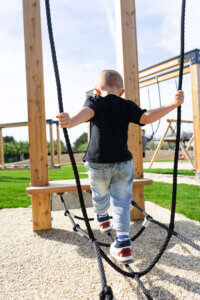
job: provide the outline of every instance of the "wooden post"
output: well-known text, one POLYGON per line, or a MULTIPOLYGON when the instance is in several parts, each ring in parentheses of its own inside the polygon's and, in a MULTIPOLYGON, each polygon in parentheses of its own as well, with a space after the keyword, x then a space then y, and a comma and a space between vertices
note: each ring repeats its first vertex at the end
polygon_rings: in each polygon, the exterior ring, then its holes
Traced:
POLYGON ((3 139, 2 128, 0 128, 0 165, 4 165, 4 154, 3 143, 3 139))
MULTIPOLYGON (((193 115, 193 125, 194 143, 195 163, 196 175, 197 175, 200 173, 200 64, 194 64, 190 66, 191 70, 191 75, 192 95, 193 115)), ((198 181, 198 176, 197 176, 196 177, 198 181)))
POLYGON ((51 167, 53 168, 55 164, 54 159, 54 148, 53 133, 53 124, 51 121, 49 124, 50 140, 50 153, 51 163, 51 167))
MULTIPOLYGON (((48 185, 48 166, 47 155, 46 132, 45 110, 44 97, 43 69, 42 54, 41 28, 40 13, 40 0, 23 0, 24 33, 25 43, 26 73, 27 90, 28 112, 29 138, 30 169, 31 173, 31 186, 41 186, 48 185)), ((38 230, 51 229, 51 220, 50 207, 49 194, 36 194, 32 196, 32 207, 33 229, 34 231, 38 230)))
MULTIPOLYGON (((134 101, 138 105, 140 105, 139 92, 138 66, 137 51, 136 17, 135 4, 135 0, 116 0, 117 26, 117 34, 118 32, 117 41, 118 57, 119 69, 124 79, 125 94, 125 98, 134 101)), ((135 178, 143 178, 143 165, 142 148, 141 129, 138 125, 130 124, 129 129, 128 146, 133 155, 135 175, 135 178)), ((144 209, 144 186, 138 186, 133 189, 133 194, 134 200, 140 207, 144 209)), ((131 211, 131 219, 143 219, 143 214, 136 209, 131 211)))
POLYGON ((57 164, 61 164, 61 149, 60 138, 59 123, 56 123, 57 135, 57 164))

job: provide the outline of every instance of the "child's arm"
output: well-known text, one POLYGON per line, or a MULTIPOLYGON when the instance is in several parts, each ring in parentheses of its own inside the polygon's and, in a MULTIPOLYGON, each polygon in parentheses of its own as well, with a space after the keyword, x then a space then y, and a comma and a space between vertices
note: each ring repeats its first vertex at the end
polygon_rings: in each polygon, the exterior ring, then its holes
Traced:
POLYGON ((162 107, 150 110, 143 113, 140 119, 140 123, 143 124, 149 124, 154 122, 158 120, 176 108, 181 105, 184 101, 184 95, 183 91, 180 90, 175 94, 174 99, 170 104, 163 106, 162 107))
POLYGON ((63 128, 71 128, 76 126, 89 120, 93 118, 95 113, 93 112, 95 111, 88 107, 83 107, 77 114, 72 117, 70 117, 68 113, 61 113, 56 116, 59 120, 60 127, 63 128))

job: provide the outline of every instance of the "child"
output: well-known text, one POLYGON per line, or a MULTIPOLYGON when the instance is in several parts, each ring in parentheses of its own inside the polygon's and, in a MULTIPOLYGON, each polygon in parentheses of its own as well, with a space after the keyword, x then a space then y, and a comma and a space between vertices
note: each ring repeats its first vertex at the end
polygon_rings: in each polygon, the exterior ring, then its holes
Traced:
POLYGON ((146 147, 147 142, 151 141, 153 138, 154 133, 152 133, 152 134, 149 138, 145 136, 145 131, 146 130, 142 129, 142 144, 143 158, 145 157, 145 153, 146 147))
POLYGON ((85 122, 90 120, 91 130, 91 135, 89 145, 86 154, 83 159, 88 172, 92 192, 92 196, 97 223, 101 232, 108 232, 112 230, 109 216, 107 212, 110 205, 112 210, 113 220, 113 227, 116 231, 116 240, 111 245, 109 253, 121 263, 126 264, 133 262, 130 239, 129 240, 130 224, 130 213, 129 204, 132 199, 132 187, 134 175, 132 156, 127 147, 128 131, 128 126, 130 122, 141 125, 148 124, 156 121, 183 103, 184 99, 184 95, 182 91, 178 91, 175 95, 173 101, 167 105, 147 111, 140 108, 132 101, 121 98, 124 92, 123 87, 123 81, 121 75, 117 72, 113 70, 104 70, 98 75, 95 88, 97 95, 87 99, 82 109, 74 116, 70 117, 68 113, 61 113, 57 116, 61 127, 71 128, 85 122))

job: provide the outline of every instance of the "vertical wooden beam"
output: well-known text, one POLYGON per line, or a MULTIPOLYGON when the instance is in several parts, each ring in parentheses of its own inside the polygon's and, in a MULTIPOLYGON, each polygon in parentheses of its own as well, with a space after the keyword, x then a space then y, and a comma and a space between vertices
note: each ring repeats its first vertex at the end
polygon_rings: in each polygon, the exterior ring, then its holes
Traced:
MULTIPOLYGON (((125 98, 134 101, 138 105, 140 105, 139 92, 138 66, 137 49, 136 19, 135 1, 133 0, 116 0, 117 30, 117 39, 118 59, 119 68, 120 72, 123 76, 124 80, 125 94, 125 98)), ((129 127, 129 131, 128 146, 133 155, 135 175, 135 178, 143 178, 143 166, 142 147, 141 130, 138 125, 130 124, 129 127)), ((134 188, 133 192, 134 196, 134 200, 138 205, 144 209, 144 186, 139 186, 134 188)), ((131 219, 143 219, 143 214, 136 209, 135 208, 131 214, 131 219)))
MULTIPOLYGON (((31 186, 39 186, 48 185, 48 166, 47 155, 46 132, 45 110, 44 95, 43 69, 42 52, 41 30, 40 11, 40 0, 23 0, 24 35, 25 41, 26 76, 27 88, 28 114, 29 136, 30 169, 31 175, 31 186)), ((37 194, 32 196, 32 206, 33 230, 42 230, 51 228, 51 220, 50 207, 49 194, 37 194)))
POLYGON ((53 133, 53 124, 51 121, 49 124, 50 140, 50 153, 51 163, 51 167, 53 168, 55 164, 54 159, 54 148, 53 133))
POLYGON ((0 165, 4 165, 4 152, 3 143, 3 139, 2 128, 0 128, 0 165))
MULTIPOLYGON (((193 124, 194 142, 195 162, 195 167, 197 176, 200 172, 200 64, 194 64, 190 66, 191 75, 192 95, 193 115, 193 124)), ((197 178, 198 181, 198 175, 196 178, 197 178)))
POLYGON ((60 164, 61 164, 61 151, 60 136, 59 125, 60 124, 56 123, 57 135, 57 163, 60 164))

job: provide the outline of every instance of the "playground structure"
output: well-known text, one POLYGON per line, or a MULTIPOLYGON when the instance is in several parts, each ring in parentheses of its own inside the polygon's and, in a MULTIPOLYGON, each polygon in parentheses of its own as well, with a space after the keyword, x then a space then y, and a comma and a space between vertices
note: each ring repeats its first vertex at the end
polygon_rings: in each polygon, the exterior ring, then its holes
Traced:
MULTIPOLYGON (((51 226, 51 217, 49 207, 49 195, 52 191, 58 193, 62 193, 60 183, 52 190, 48 180, 47 160, 47 156, 45 152, 46 146, 45 117, 43 81, 42 60, 42 55, 39 0, 29 1, 23 0, 24 16, 25 43, 26 61, 27 89, 28 102, 30 150, 31 172, 31 186, 27 189, 27 193, 32 194, 33 230, 49 229, 51 226)), ((118 10, 119 16, 118 23, 120 30, 119 39, 122 52, 122 58, 121 65, 124 76, 126 94, 125 97, 131 99, 136 99, 139 105, 139 92, 137 62, 137 54, 135 14, 135 6, 134 1, 128 1, 118 0, 118 10)), ((173 230, 174 226, 175 206, 172 208, 170 225, 169 227, 162 223, 155 220, 141 208, 142 203, 138 206, 133 200, 132 203, 145 217, 145 221, 143 226, 137 234, 131 239, 132 241, 142 233, 148 221, 157 224, 167 231, 167 236, 159 252, 147 268, 139 272, 133 271, 130 266, 126 265, 128 273, 115 265, 115 270, 122 274, 135 279, 142 290, 148 299, 152 299, 142 282, 140 281, 140 277, 148 273, 156 264, 164 252, 169 242, 172 235, 178 236, 179 239, 186 242, 196 249, 200 251, 199 246, 189 241, 173 230)), ((133 152, 137 160, 135 164, 136 168, 135 190, 139 193, 135 195, 134 200, 141 200, 143 197, 144 184, 150 184, 152 181, 143 179, 141 139, 140 128, 136 126, 131 128, 129 134, 129 147, 133 152)), ((101 275, 102 289, 100 299, 113 299, 112 290, 107 284, 100 255, 114 268, 114 264, 105 254, 99 246, 109 247, 111 243, 100 243, 93 237, 91 238, 90 231, 86 232, 80 228, 81 227, 72 220, 73 230, 81 233, 91 241, 95 249, 101 275)), ((82 209, 86 227, 90 229, 87 217, 82 209)), ((182 47, 181 56, 181 67, 183 64, 184 47, 182 47)), ((65 215, 71 220, 69 211, 65 208, 65 215)), ((68 182, 70 189, 74 184, 68 182)), ((180 77, 182 80, 182 73, 180 70, 180 77)), ((66 182, 63 189, 66 189, 66 182)), ((48 19, 48 29, 49 27, 49 17, 48 19)), ((80 196, 80 204, 82 204, 81 198, 80 196)), ((179 84, 181 90, 182 84, 179 84)), ((174 169, 176 174, 177 168, 174 169)), ((176 146, 176 154, 178 149, 176 146)), ((177 155, 175 160, 177 163, 177 155)))
MULTIPOLYGON (((151 160, 149 167, 150 169, 153 165, 154 161, 155 161, 160 149, 161 149, 163 142, 167 141, 168 142, 172 141, 173 142, 174 142, 176 138, 176 134, 172 126, 172 123, 177 123, 177 120, 169 119, 165 121, 167 121, 168 125, 157 147, 151 160), (169 131, 170 129, 173 135, 174 135, 174 139, 166 138, 167 134, 169 131)), ((195 170, 195 167, 191 158, 188 152, 194 139, 194 135, 193 134, 189 140, 188 139, 188 144, 186 148, 184 146, 182 142, 180 142, 180 148, 185 156, 183 157, 186 157, 190 163, 193 169, 195 170)), ((188 121, 182 120, 181 123, 186 123, 190 124, 194 123, 192 121, 188 121)))
MULTIPOLYGON (((194 135, 192 141, 194 141, 195 165, 194 167, 196 171, 196 180, 198 181, 200 170, 200 49, 194 49, 184 54, 184 65, 183 74, 191 73, 192 100, 193 114, 193 131, 194 135)), ((139 87, 141 88, 149 86, 156 83, 168 80, 174 78, 178 76, 179 56, 176 56, 160 63, 142 70, 139 73, 139 87)), ((186 153, 181 144, 179 145, 192 165, 194 165, 189 157, 187 150, 186 153)), ((168 127, 165 132, 161 141, 163 142, 163 138, 166 136, 167 132, 171 125, 171 122, 167 122, 169 123, 168 127)), ((151 167, 157 155, 157 151, 154 155, 151 162, 151 167)))
MULTIPOLYGON (((45 117, 44 91, 43 76, 42 53, 41 28, 40 17, 40 1, 24 1, 23 4, 26 66, 28 106, 29 132, 30 153, 31 163, 30 167, 31 171, 31 186, 34 191, 34 187, 41 187, 41 191, 37 188, 38 193, 32 195, 33 230, 51 229, 51 218, 49 198, 50 187, 48 177, 46 146, 45 117), (45 186, 49 187, 46 189, 42 188, 45 186)), ((121 53, 119 67, 120 71, 124 78, 125 94, 125 98, 133 100, 140 106, 139 89, 146 86, 172 78, 177 77, 178 73, 179 58, 178 56, 143 70, 138 73, 136 33, 136 27, 135 14, 131 15, 132 11, 132 3, 129 1, 123 4, 123 10, 118 9, 117 23, 118 41, 118 47, 121 53), (127 26, 127 22, 130 22, 131 26, 127 26)), ((200 50, 196 49, 185 54, 185 63, 183 73, 191 73, 192 89, 194 139, 195 157, 195 168, 197 173, 200 172, 200 94, 199 90, 200 74, 199 61, 200 50)), ((135 186, 133 190, 135 202, 144 209, 143 161, 142 157, 141 138, 140 128, 136 125, 130 123, 129 132, 128 146, 134 157, 135 175, 135 186)), ((138 210, 134 210, 131 215, 131 219, 139 219, 144 217, 138 210)), ((59 193, 60 189, 59 182, 55 183, 57 187, 53 191, 59 193)), ((144 184, 151 184, 151 181, 146 180, 144 184)), ((26 191, 31 194, 31 187, 26 191)), ((65 188, 69 188, 67 182, 65 188)))
MULTIPOLYGON (((59 122, 57 121, 55 121, 51 119, 47 119, 49 120, 46 120, 46 124, 49 125, 50 143, 50 159, 51 157, 50 164, 50 168, 54 168, 61 165, 61 150, 60 141, 59 122), (53 130, 53 125, 56 124, 57 140, 57 164, 55 164, 54 149, 53 130)), ((8 123, 0 124, 0 169, 4 169, 5 168, 4 163, 4 157, 3 138, 3 129, 6 128, 21 127, 28 126, 28 122, 17 122, 13 123, 8 123)), ((10 167, 9 170, 11 169, 10 167)), ((19 168, 22 169, 24 168, 19 168)))
MULTIPOLYGON (((42 54, 41 27, 40 14, 40 1, 33 0, 29 1, 23 1, 24 27, 25 46, 26 68, 28 108, 29 130, 29 142, 30 146, 29 150, 30 158, 31 185, 26 192, 30 194, 37 186, 37 193, 32 194, 32 202, 33 230, 42 230, 51 228, 51 217, 49 195, 51 191, 51 184, 49 184, 47 163, 46 146, 45 115, 44 92, 42 54)), ((128 1, 122 9, 118 9, 119 14, 117 18, 118 30, 118 43, 122 53, 120 64, 121 73, 124 77, 125 93, 125 98, 133 100, 140 106, 138 79, 137 46, 136 40, 136 25, 135 16, 132 12, 132 2, 128 1), (132 25, 127 27, 126 22, 131 22, 132 25)), ((151 180, 144 180, 143 175, 143 165, 140 127, 134 124, 130 124, 128 144, 130 150, 133 154, 134 159, 135 173, 135 186, 133 190, 135 202, 144 209, 144 184, 152 184, 151 180)), ((144 215, 137 209, 131 212, 131 219, 143 219, 144 215)), ((53 182, 56 186, 55 192, 60 193, 60 182, 53 182)), ((69 187, 66 180, 66 189, 69 187)))

